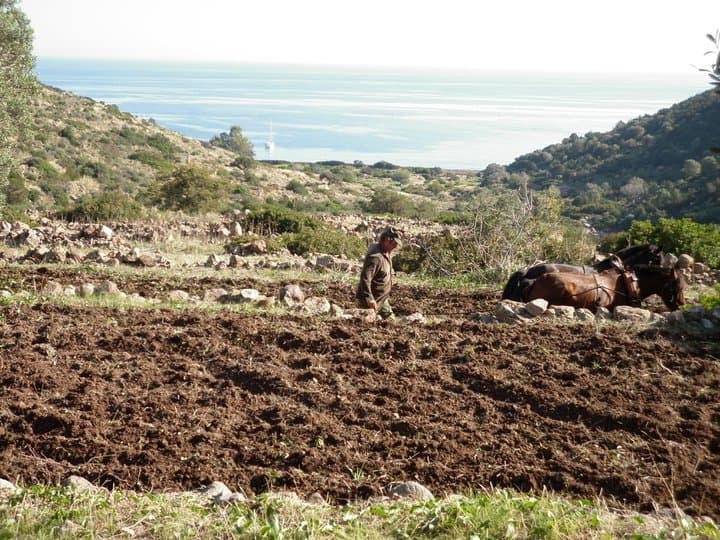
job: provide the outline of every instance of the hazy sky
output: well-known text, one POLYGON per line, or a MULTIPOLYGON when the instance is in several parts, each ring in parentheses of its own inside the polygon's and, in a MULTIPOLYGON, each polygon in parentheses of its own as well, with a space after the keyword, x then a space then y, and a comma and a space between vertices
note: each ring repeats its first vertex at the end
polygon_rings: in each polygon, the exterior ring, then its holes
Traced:
POLYGON ((501 68, 520 70, 691 72, 693 65, 709 65, 711 57, 702 54, 713 46, 704 36, 720 28, 720 0, 604 0, 596 3, 583 0, 110 0, 20 0, 20 6, 29 17, 35 32, 35 55, 47 57, 197 60, 210 61, 419 66, 440 66, 456 68, 501 68))

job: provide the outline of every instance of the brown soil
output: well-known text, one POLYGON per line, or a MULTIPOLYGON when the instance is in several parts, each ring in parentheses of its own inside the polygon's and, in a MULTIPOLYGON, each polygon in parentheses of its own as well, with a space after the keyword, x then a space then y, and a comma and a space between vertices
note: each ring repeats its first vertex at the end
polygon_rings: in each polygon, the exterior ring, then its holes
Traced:
MULTIPOLYGON (((397 286, 393 299, 398 313, 451 316, 453 321, 435 324, 368 323, 288 315, 240 314, 227 311, 120 309, 63 306, 52 304, 0 307, 0 476, 21 483, 56 483, 73 473, 110 488, 149 490, 193 489, 218 479, 249 494, 288 488, 303 496, 316 492, 337 503, 384 494, 393 481, 416 479, 438 496, 493 486, 529 491, 547 489, 576 498, 610 497, 617 504, 643 510, 676 505, 691 514, 720 518, 720 371, 717 343, 651 329, 638 333, 616 323, 599 327, 542 323, 529 326, 487 325, 471 321, 472 312, 491 311, 500 296, 497 291, 467 293, 397 286)), ((212 287, 254 286, 271 295, 279 285, 226 279, 182 283, 139 275, 117 284, 126 292, 157 296, 158 291, 181 288, 193 293, 212 287)), ((22 273, 2 268, 4 282, 40 287, 49 278, 77 284, 80 274, 71 270, 32 269, 22 273)), ((322 292, 340 305, 352 305, 352 286, 329 283, 322 292)))

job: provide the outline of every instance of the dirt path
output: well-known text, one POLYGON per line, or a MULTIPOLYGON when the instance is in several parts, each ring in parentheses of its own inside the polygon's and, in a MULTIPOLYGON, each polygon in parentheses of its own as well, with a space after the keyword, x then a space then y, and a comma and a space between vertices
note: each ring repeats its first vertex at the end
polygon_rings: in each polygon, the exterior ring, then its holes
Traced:
MULTIPOLYGON (((372 324, 286 315, 253 315, 222 312, 65 307, 52 304, 0 307, 0 477, 25 483, 56 482, 73 473, 105 486, 147 490, 193 489, 217 479, 250 494, 272 489, 291 489, 303 496, 316 492, 337 503, 384 493, 392 481, 415 479, 439 495, 492 486, 531 490, 546 488, 575 497, 607 496, 638 510, 677 505, 688 513, 720 518, 720 368, 716 344, 650 331, 637 335, 619 324, 601 327, 540 324, 530 326, 484 325, 468 320, 470 313, 490 309, 499 298, 495 290, 473 294, 398 286, 393 302, 400 313, 453 316, 454 321, 436 325, 372 324)), ((228 287, 227 279, 204 283, 184 283, 133 277, 119 285, 123 291, 147 294, 158 289, 228 287)), ((327 284, 324 293, 342 306, 350 304, 353 293, 341 284, 327 284)), ((50 277, 69 283, 80 275, 47 270, 32 273, 37 286, 50 277)), ((261 283, 232 282, 236 286, 272 287, 261 283)), ((6 281, 30 278, 4 273, 6 281)))

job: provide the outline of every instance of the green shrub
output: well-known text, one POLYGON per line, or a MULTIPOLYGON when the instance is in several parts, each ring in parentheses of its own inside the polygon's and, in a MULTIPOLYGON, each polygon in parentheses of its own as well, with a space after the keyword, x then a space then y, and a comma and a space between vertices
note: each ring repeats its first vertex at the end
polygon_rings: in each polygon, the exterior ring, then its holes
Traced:
POLYGON ((232 161, 230 165, 237 168, 243 169, 247 169, 256 167, 257 163, 252 157, 244 156, 239 156, 232 161))
POLYGON ((171 142, 169 138, 161 134, 153 135, 147 138, 147 144, 151 147, 157 149, 165 158, 172 158, 176 153, 180 151, 180 148, 171 142))
POLYGON ((66 219, 81 221, 91 221, 135 219, 142 216, 144 212, 144 207, 124 193, 119 191, 110 191, 106 192, 97 193, 85 196, 63 213, 66 219))
POLYGON ((25 205, 29 203, 28 192, 23 177, 15 171, 12 171, 8 177, 8 182, 3 189, 7 205, 25 205))
POLYGON ((261 239, 265 242, 268 253, 276 253, 286 248, 285 238, 280 236, 276 237, 263 237, 253 234, 246 234, 244 235, 236 236, 224 246, 226 253, 230 253, 234 252, 236 247, 245 244, 261 239))
POLYGON ((104 180, 110 178, 110 172, 109 168, 105 164, 97 162, 88 161, 80 164, 79 171, 80 175, 93 177, 99 180, 104 180))
POLYGON ((171 171, 160 175, 155 185, 150 187, 147 194, 153 204, 157 204, 162 208, 168 210, 179 210, 194 213, 213 211, 220 211, 226 208, 229 201, 230 183, 226 178, 213 174, 208 170, 199 166, 190 165, 178 167, 171 171))
POLYGON ((276 206, 266 206, 253 211, 246 217, 244 221, 248 229, 264 236, 268 236, 272 234, 295 233, 301 232, 305 229, 321 229, 324 225, 321 221, 298 212, 276 206))
POLYGON ((677 219, 671 218, 661 218, 655 223, 648 221, 633 221, 627 231, 606 239, 601 245, 611 249, 607 251, 613 251, 631 244, 652 243, 662 247, 663 251, 678 254, 686 253, 694 257, 697 261, 705 263, 714 268, 720 267, 720 226, 713 224, 705 224, 697 223, 688 218, 677 219))
POLYGON ((63 138, 69 141, 68 142, 74 146, 78 146, 79 144, 76 133, 71 126, 66 126, 59 130, 58 135, 63 138))
POLYGON ((698 303, 706 309, 710 310, 720 306, 720 284, 715 284, 713 293, 701 296, 698 300, 698 303))
POLYGON ((38 178, 49 179, 57 179, 61 176, 59 172, 47 159, 41 158, 30 158, 27 162, 28 165, 36 169, 38 173, 38 178))
POLYGON ((329 183, 352 182, 356 182, 358 178, 357 169, 351 166, 343 165, 335 166, 329 169, 323 170, 320 173, 320 179, 328 181, 329 183))
POLYGON ((409 217, 413 214, 414 206, 411 200, 406 196, 397 192, 387 189, 382 188, 374 190, 369 202, 365 206, 365 210, 370 213, 379 214, 389 214, 404 217, 409 217))
POLYGON ((254 148, 251 141, 244 136, 240 126, 231 126, 229 133, 224 132, 210 139, 209 143, 214 146, 226 149, 248 159, 253 159, 255 156, 254 148))
POLYGON ((284 235, 285 239, 285 245, 291 253, 298 255, 306 255, 309 253, 322 253, 339 256, 344 255, 350 258, 356 258, 364 255, 367 250, 366 242, 361 238, 347 234, 343 232, 327 228, 320 228, 318 229, 305 229, 297 233, 291 233, 284 235))
POLYGON ((294 180, 289 181, 287 185, 286 184, 286 189, 295 193, 299 195, 308 195, 309 191, 306 185, 301 182, 297 180, 293 179, 294 180))
POLYGON ((128 159, 140 162, 162 172, 166 172, 172 169, 173 165, 172 163, 166 159, 156 151, 150 150, 140 150, 129 155, 128 159))
POLYGON ((406 169, 401 168, 392 171, 389 176, 395 182, 402 184, 407 183, 409 180, 411 175, 410 171, 406 169))

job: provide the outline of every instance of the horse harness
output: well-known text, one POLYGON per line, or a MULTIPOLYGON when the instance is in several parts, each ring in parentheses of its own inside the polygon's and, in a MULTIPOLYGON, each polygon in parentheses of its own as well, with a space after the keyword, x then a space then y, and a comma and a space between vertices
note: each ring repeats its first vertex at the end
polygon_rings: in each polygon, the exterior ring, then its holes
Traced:
MULTIPOLYGON (((624 283, 626 292, 624 293, 627 298, 628 305, 637 306, 641 304, 639 281, 637 276, 633 270, 625 268, 624 264, 617 256, 613 255, 611 263, 613 268, 619 271, 624 283)), ((593 276, 596 284, 595 291, 595 298, 594 303, 596 307, 599 306, 600 298, 600 290, 605 291, 607 288, 599 283, 597 272, 593 276)), ((613 290, 617 294, 623 294, 621 291, 613 290)))

